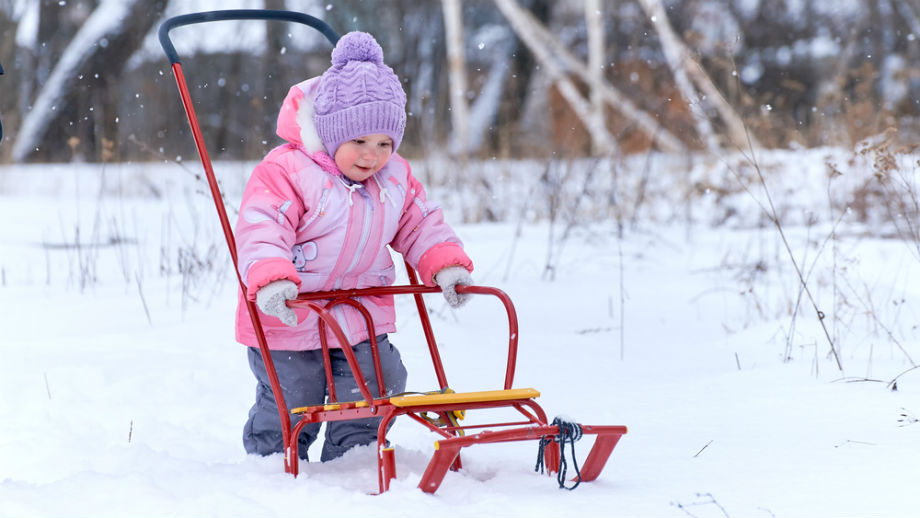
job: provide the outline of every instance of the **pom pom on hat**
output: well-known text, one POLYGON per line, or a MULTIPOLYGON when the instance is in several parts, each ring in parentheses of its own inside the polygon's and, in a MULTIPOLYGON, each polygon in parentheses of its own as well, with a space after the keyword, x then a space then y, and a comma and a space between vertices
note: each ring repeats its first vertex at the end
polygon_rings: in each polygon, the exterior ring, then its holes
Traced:
POLYGON ((319 137, 328 154, 333 157, 341 144, 349 140, 372 134, 385 134, 393 140, 393 151, 397 149, 403 136, 406 122, 406 96, 398 77, 383 61, 383 51, 371 34, 360 32, 350 32, 341 37, 332 52, 332 66, 322 76, 314 103, 314 123, 319 137))
POLYGON ((383 65, 383 52, 381 47, 370 34, 356 31, 348 33, 340 38, 336 46, 333 50, 331 60, 333 65, 339 67, 343 66, 350 61, 361 61, 370 62, 377 65, 383 65))

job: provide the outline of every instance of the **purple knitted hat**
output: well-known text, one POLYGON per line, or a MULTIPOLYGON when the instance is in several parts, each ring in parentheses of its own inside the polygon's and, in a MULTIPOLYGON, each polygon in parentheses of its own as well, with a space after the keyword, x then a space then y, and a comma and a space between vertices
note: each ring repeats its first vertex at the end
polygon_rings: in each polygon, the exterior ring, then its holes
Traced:
POLYGON ((398 79, 392 69, 383 63, 383 51, 372 35, 362 32, 350 32, 341 37, 332 52, 332 66, 323 74, 314 103, 314 121, 318 135, 330 156, 334 156, 341 143, 355 138, 376 133, 387 134, 393 141, 393 151, 397 149, 403 136, 406 122, 406 96, 398 79))

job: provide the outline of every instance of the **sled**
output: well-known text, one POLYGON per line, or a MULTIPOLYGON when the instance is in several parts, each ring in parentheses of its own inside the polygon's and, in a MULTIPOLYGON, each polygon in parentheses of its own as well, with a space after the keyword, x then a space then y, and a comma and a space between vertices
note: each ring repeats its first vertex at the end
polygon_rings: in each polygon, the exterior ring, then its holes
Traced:
MULTIPOLYGON (((448 471, 462 468, 460 450, 471 445, 520 441, 538 441, 538 464, 549 473, 557 473, 560 487, 564 485, 566 469, 564 444, 571 443, 574 456, 574 435, 595 435, 594 443, 580 469, 575 464, 575 484, 596 479, 620 439, 627 431, 626 426, 596 426, 565 422, 557 418, 551 423, 536 399, 540 393, 532 388, 513 388, 518 344, 518 323, 512 300, 501 289, 485 286, 458 286, 456 292, 496 297, 503 307, 508 321, 508 350, 504 382, 499 389, 456 393, 450 388, 422 295, 441 292, 440 288, 423 286, 411 266, 406 263, 409 284, 302 294, 287 304, 291 307, 307 308, 318 313, 322 353, 328 358, 331 336, 343 351, 359 388, 362 399, 355 401, 340 401, 336 393, 329 361, 325 362, 329 403, 299 408, 288 411, 255 303, 247 300, 247 306, 280 416, 284 446, 284 470, 296 476, 299 470, 298 437, 306 424, 373 417, 381 418, 377 436, 378 492, 386 492, 396 472, 394 449, 389 447, 386 435, 389 424, 398 416, 406 416, 438 436, 434 453, 418 484, 422 491, 434 494, 448 471), (369 330, 373 328, 373 319, 359 298, 379 295, 410 296, 414 299, 439 387, 431 392, 386 396, 374 332, 369 332, 375 373, 381 393, 372 394, 347 339, 330 310, 337 305, 350 305, 362 314, 369 330), (498 408, 511 419, 486 424, 460 425, 465 412, 498 408)), ((169 37, 169 30, 181 26, 225 20, 275 20, 301 23, 320 31, 334 46, 339 36, 324 21, 302 13, 266 10, 222 10, 180 15, 167 20, 159 27, 159 40, 170 62, 241 289, 247 290, 238 271, 235 240, 177 53, 169 37)))

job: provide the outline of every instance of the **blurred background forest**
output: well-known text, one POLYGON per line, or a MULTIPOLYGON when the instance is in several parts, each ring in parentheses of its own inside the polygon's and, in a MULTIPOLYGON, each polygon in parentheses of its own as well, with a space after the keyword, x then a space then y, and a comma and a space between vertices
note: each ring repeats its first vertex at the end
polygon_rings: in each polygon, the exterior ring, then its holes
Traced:
MULTIPOLYGON (((156 161, 195 154, 170 68, 155 35, 165 17, 203 10, 231 8, 289 9, 321 17, 340 33, 358 29, 373 33, 383 46, 387 62, 405 82, 410 120, 402 151, 407 157, 442 151, 477 158, 587 156, 611 152, 634 153, 656 148, 667 151, 737 149, 749 138, 767 148, 840 146, 852 148, 858 141, 887 132, 907 147, 920 136, 920 70, 914 66, 920 56, 920 0, 449 0, 237 1, 0 0, 0 65, 0 114, 4 128, 0 162, 156 161), (452 34, 451 19, 463 26, 452 34)), ((256 160, 279 142, 273 130, 279 103, 291 85, 326 69, 331 46, 317 32, 303 26, 251 21, 199 25, 172 32, 213 159, 256 160)))

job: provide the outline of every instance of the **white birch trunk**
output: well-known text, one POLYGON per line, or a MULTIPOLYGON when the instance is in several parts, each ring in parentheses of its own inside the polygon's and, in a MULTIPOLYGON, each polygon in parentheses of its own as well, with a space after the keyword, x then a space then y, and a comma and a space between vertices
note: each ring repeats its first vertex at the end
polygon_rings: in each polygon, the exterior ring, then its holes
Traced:
POLYGON ((916 36, 920 36, 920 19, 914 7, 905 0, 891 0, 891 2, 907 24, 912 33, 916 36))
MULTIPOLYGON (((600 125, 605 125, 603 97, 598 85, 602 84, 604 80, 604 43, 605 35, 601 11, 602 5, 600 0, 585 0, 584 4, 587 32, 588 54, 588 68, 591 79, 590 84, 590 105, 591 117, 597 119, 593 124, 600 125)), ((600 154, 602 150, 592 147, 593 154, 600 154)))
POLYGON ((67 86, 75 77, 78 70, 94 53, 100 40, 106 36, 117 32, 137 1, 109 0, 101 3, 96 8, 67 46, 38 95, 29 112, 25 113, 12 150, 12 159, 17 162, 21 161, 37 147, 49 124, 54 117, 52 112, 56 109, 56 105, 65 96, 67 86))
POLYGON ((651 20, 659 35, 662 49, 676 85, 693 116, 697 132, 710 152, 717 153, 720 145, 704 108, 701 103, 702 99, 688 76, 686 59, 690 59, 668 21, 667 14, 660 0, 639 0, 640 4, 651 20))
POLYGON ((469 148, 468 109, 466 98, 467 81, 465 67, 464 45, 462 27, 462 11, 461 0, 442 0, 442 9, 445 27, 446 48, 448 60, 449 82, 449 93, 453 134, 452 142, 450 149, 452 154, 466 154, 469 148))
POLYGON ((611 154, 618 150, 618 146, 602 121, 592 116, 590 105, 578 91, 571 79, 563 72, 549 50, 524 19, 519 14, 520 9, 514 0, 495 0, 496 4, 509 21, 514 30, 535 56, 551 79, 556 85, 559 91, 588 130, 592 140, 592 148, 603 154, 611 154))
MULTIPOLYGON (((689 83, 688 78, 699 88, 707 102, 712 104, 727 127, 727 136, 732 145, 745 150, 749 145, 747 131, 741 119, 712 82, 708 75, 696 61, 682 41, 672 28, 661 0, 639 0, 640 4, 651 19, 659 35, 663 50, 678 87, 697 116, 698 128, 711 149, 714 137, 709 120, 701 106, 697 104, 698 96, 694 87, 689 83)), ((757 145, 751 136, 750 145, 757 145)))
POLYGON ((479 150, 491 129, 499 111, 506 80, 513 53, 513 34, 509 29, 494 27, 476 33, 474 41, 478 41, 488 52, 492 59, 489 65, 489 71, 482 87, 476 95, 474 100, 469 106, 467 129, 467 141, 469 151, 473 152, 479 150))
MULTIPOLYGON (((533 17, 531 13, 523 9, 513 0, 494 0, 515 30, 536 55, 537 53, 520 33, 525 30, 531 33, 531 38, 549 46, 568 71, 573 72, 597 91, 611 107, 635 124, 638 130, 644 133, 664 151, 673 152, 682 152, 687 148, 682 142, 653 118, 639 108, 617 89, 605 81, 598 84, 593 82, 588 67, 568 51, 556 37, 533 17)), ((544 53, 549 54, 548 50, 544 53)))

